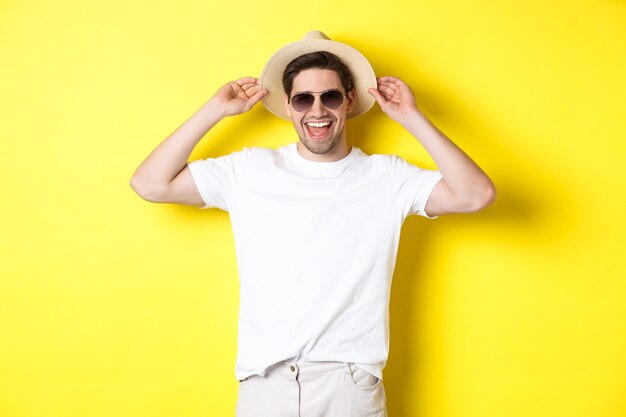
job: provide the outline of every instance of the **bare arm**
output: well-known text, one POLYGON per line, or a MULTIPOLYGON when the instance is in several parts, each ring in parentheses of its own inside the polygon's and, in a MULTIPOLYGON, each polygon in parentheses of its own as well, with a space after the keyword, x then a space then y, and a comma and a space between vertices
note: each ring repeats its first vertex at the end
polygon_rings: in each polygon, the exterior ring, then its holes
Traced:
POLYGON ((414 96, 407 84, 397 78, 391 77, 383 77, 378 79, 378 89, 369 89, 370 94, 374 96, 384 112, 408 130, 422 145, 434 160, 443 177, 434 188, 425 207, 426 212, 431 216, 435 216, 452 213, 473 212, 478 211, 491 204, 495 197, 495 187, 490 179, 472 159, 432 124, 416 106, 414 96))
POLYGON ((229 83, 221 87, 210 100, 205 103, 197 112, 153 150, 137 169, 131 179, 131 186, 135 192, 147 201, 163 203, 176 203, 201 206, 203 202, 196 188, 190 173, 186 165, 190 154, 198 143, 210 129, 225 117, 239 114, 249 111, 263 96, 267 95, 267 90, 262 90, 258 84, 257 78, 247 77, 229 83))

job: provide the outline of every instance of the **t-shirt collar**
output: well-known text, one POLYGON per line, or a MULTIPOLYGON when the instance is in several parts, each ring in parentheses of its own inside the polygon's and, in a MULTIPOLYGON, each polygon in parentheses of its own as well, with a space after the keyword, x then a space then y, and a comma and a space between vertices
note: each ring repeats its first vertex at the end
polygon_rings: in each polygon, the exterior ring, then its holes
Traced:
POLYGON ((297 151, 297 142, 289 145, 289 153, 294 161, 296 163, 302 166, 316 170, 330 171, 341 170, 349 164, 351 163, 357 153, 355 147, 351 146, 350 149, 350 153, 340 160, 329 162, 325 162, 313 161, 305 158, 297 151))

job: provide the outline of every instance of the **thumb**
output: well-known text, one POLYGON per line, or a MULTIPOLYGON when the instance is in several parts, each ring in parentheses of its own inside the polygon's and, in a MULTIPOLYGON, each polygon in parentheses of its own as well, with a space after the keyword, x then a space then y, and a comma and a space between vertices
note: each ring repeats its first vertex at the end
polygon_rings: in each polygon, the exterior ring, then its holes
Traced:
POLYGON ((260 90, 248 99, 248 102, 246 107, 249 109, 251 108, 259 101, 265 96, 269 93, 269 91, 265 89, 261 90, 260 90))
POLYGON ((368 91, 375 99, 380 106, 382 107, 382 106, 386 101, 382 96, 378 90, 374 88, 369 88, 368 91))

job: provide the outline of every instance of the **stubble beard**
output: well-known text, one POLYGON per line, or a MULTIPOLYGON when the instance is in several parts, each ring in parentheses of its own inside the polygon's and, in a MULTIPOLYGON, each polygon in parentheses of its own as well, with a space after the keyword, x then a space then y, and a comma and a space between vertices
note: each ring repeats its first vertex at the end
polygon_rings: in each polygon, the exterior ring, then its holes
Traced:
POLYGON ((341 131, 333 131, 328 139, 321 141, 314 141, 308 138, 306 131, 305 132, 306 127, 302 126, 302 130, 298 130, 298 134, 303 145, 312 153, 320 155, 325 154, 333 150, 340 143, 341 139, 341 131))

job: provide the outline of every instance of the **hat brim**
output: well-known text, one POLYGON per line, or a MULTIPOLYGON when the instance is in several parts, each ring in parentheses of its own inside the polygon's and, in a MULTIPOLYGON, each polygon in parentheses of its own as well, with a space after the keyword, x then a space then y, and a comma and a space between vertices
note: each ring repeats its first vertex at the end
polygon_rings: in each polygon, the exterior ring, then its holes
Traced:
POLYGON ((351 46, 335 41, 324 39, 304 39, 285 46, 276 52, 268 61, 259 79, 260 87, 268 90, 268 94, 262 99, 263 105, 273 114, 286 120, 291 120, 285 111, 284 91, 282 80, 284 69, 294 59, 304 54, 319 51, 326 51, 337 55, 350 70, 353 77, 353 84, 356 91, 356 102, 351 112, 347 114, 348 119, 369 111, 375 102, 374 97, 368 92, 368 88, 377 88, 376 77, 372 67, 364 56, 351 46))

